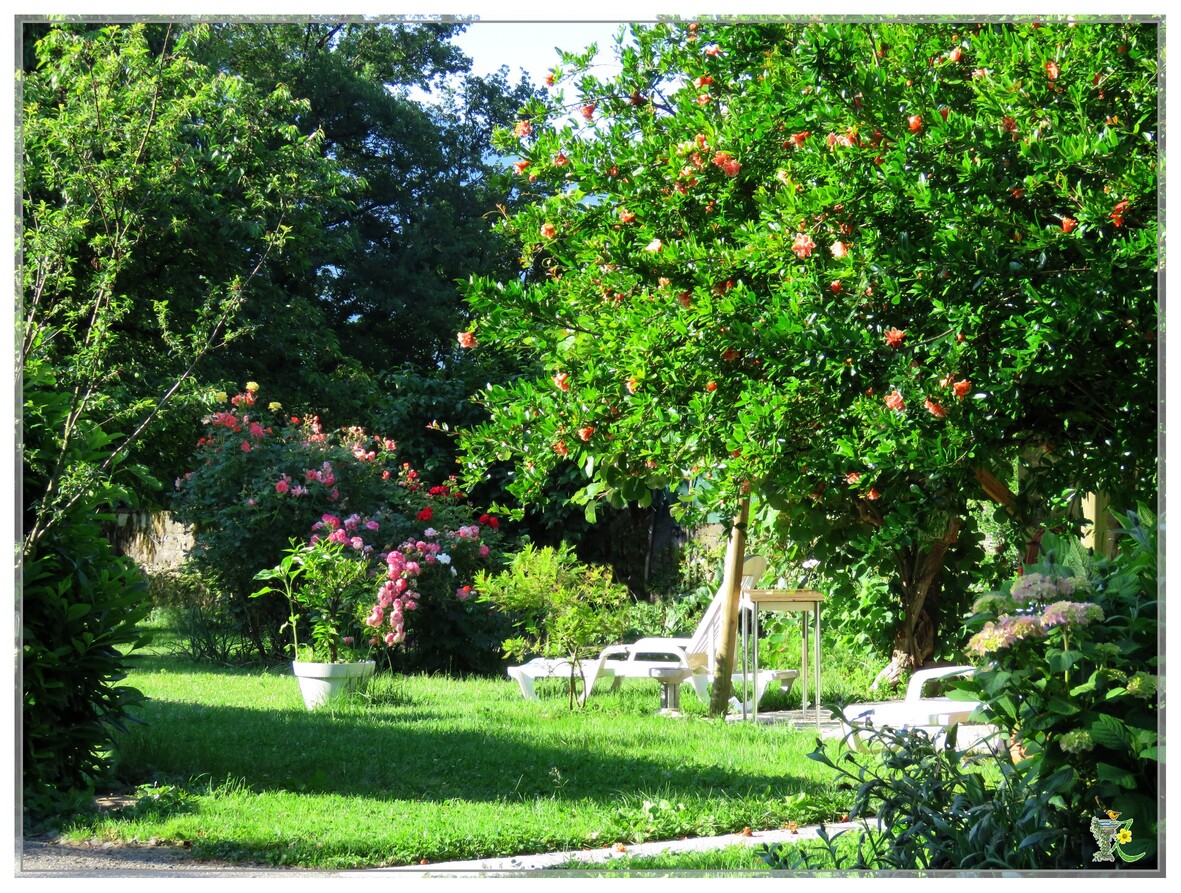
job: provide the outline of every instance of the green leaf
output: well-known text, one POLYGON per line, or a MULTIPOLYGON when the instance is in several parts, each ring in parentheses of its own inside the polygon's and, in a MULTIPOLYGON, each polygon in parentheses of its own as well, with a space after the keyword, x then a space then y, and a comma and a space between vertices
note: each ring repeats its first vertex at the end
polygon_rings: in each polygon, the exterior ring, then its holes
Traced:
POLYGON ((1095 767, 1099 780, 1111 783, 1123 788, 1130 789, 1136 788, 1138 783, 1135 777, 1128 770, 1103 762, 1098 762, 1095 767))

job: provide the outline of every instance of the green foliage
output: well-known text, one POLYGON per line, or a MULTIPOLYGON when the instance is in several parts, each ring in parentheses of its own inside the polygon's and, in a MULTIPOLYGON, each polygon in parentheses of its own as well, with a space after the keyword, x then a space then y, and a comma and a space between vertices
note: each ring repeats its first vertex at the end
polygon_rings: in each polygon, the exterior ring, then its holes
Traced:
POLYGON ((227 608, 232 600, 224 593, 218 590, 216 581, 204 574, 190 561, 179 567, 150 574, 148 579, 154 614, 164 618, 176 636, 171 645, 176 654, 194 661, 236 666, 249 662, 250 644, 227 608))
POLYGON ((494 575, 482 572, 475 582, 481 598, 510 617, 518 635, 501 643, 505 654, 518 661, 532 655, 567 658, 572 666, 569 688, 571 708, 576 698, 576 676, 578 663, 607 645, 618 641, 628 624, 625 609, 629 601, 627 589, 614 583, 609 568, 580 564, 568 543, 556 549, 548 547, 536 548, 528 542, 513 558, 505 569, 494 575))
MULTIPOLYGON (((136 625, 150 612, 146 583, 130 561, 114 555, 101 527, 105 510, 120 491, 113 485, 92 489, 59 515, 57 522, 23 556, 21 597, 18 604, 21 641, 22 712, 21 717, 24 806, 27 815, 36 819, 50 814, 71 791, 86 790, 104 773, 112 734, 125 726, 129 708, 139 700, 139 691, 119 683, 125 676, 124 652, 144 644, 136 625)), ((66 445, 53 442, 69 410, 68 400, 44 364, 35 360, 25 368, 24 392, 25 448, 29 461, 24 480, 26 505, 46 490, 44 456, 60 453, 65 467, 86 469, 103 460, 109 438, 96 428, 80 427, 66 445)))
POLYGON ((986 662, 972 682, 991 719, 1018 745, 1022 765, 1064 817, 1061 822, 1088 842, 1087 829, 1068 822, 1111 809, 1134 821, 1135 842, 1125 852, 1155 854, 1160 764, 1160 654, 1156 533, 1154 517, 1145 510, 1123 517, 1119 553, 1114 559, 1094 559, 1049 534, 1043 540, 1043 557, 1004 592, 979 599, 969 625, 979 630, 967 648, 986 662))
MULTIPOLYGON (((1132 841, 1121 849, 1141 868, 1151 867, 1156 854, 1160 778, 1156 542, 1153 519, 1144 511, 1126 516, 1121 554, 1116 559, 1095 559, 1071 543, 1047 535, 1043 561, 1027 570, 1008 591, 979 598, 971 624, 980 629, 967 649, 988 662, 959 687, 981 699, 985 717, 996 729, 982 748, 959 749, 954 726, 938 745, 922 730, 873 729, 849 733, 866 738, 860 752, 834 756, 821 746, 811 755, 856 792, 851 816, 875 819, 876 829, 867 824, 855 854, 828 851, 840 869, 1076 870, 1106 866, 1092 860, 1097 847, 1088 821, 1111 810, 1132 823, 1132 841)), ((798 854, 771 854, 766 859, 775 868, 807 868, 810 863, 798 854)))
POLYGON ((236 377, 267 377, 285 389, 279 400, 311 407, 340 407, 347 419, 377 428, 382 419, 368 416, 386 402, 377 382, 386 370, 409 367, 426 376, 456 355, 455 333, 464 327, 465 309, 456 283, 474 272, 497 276, 509 271, 514 252, 485 223, 497 204, 516 203, 490 142, 494 125, 507 119, 533 92, 525 81, 513 86, 504 72, 481 78, 470 73, 470 62, 450 40, 463 25, 437 22, 374 22, 321 20, 313 22, 228 23, 212 27, 209 58, 263 90, 287 89, 307 107, 290 125, 305 135, 317 134, 322 155, 346 176, 347 208, 332 208, 323 226, 290 259, 278 288, 250 318, 259 328, 222 363, 236 377), (287 341, 329 347, 310 365, 287 341), (337 367, 351 366, 359 386, 336 380, 337 367), (411 91, 431 93, 431 100, 414 99, 411 91))
MULTIPOLYGON (((37 44, 37 66, 24 80, 22 93, 24 349, 39 332, 52 332, 42 347, 59 372, 63 389, 73 394, 76 414, 127 434, 136 458, 160 477, 172 473, 184 451, 185 428, 198 387, 193 377, 198 366, 241 333, 241 308, 266 290, 272 263, 292 244, 305 240, 331 206, 341 179, 320 155, 319 137, 292 129, 287 120, 305 108, 286 88, 258 91, 239 78, 198 62, 209 27, 139 24, 99 26, 59 22, 37 44), (153 435, 150 446, 140 440, 150 425, 153 435)), ((143 494, 159 488, 151 481, 138 487, 143 494)))
MULTIPOLYGON (((1086 822, 1078 815, 1066 817, 1053 805, 1052 798, 1061 788, 1045 789, 1030 769, 1012 764, 1007 757, 958 749, 954 729, 938 744, 922 729, 906 730, 872 729, 862 752, 848 751, 835 757, 821 746, 809 756, 834 771, 838 786, 855 791, 850 817, 864 820, 861 832, 843 831, 831 837, 820 831, 827 857, 822 864, 844 870, 1019 870, 1082 869, 1091 855, 1081 851, 1070 822, 1085 834, 1086 822), (856 837, 856 850, 842 837, 856 837)), ((805 870, 816 866, 814 854, 771 847, 763 859, 774 869, 805 870)))
POLYGON ((501 151, 518 156, 520 190, 538 198, 497 222, 521 250, 522 276, 471 280, 472 338, 530 357, 543 371, 485 390, 491 420, 462 438, 473 480, 498 461, 516 464, 515 495, 531 500, 558 466, 574 467, 585 479, 577 500, 588 506, 648 503, 654 490, 675 490, 685 512, 732 511, 748 490, 780 513, 782 536, 811 544, 836 577, 874 572, 889 580, 900 624, 896 648, 916 663, 934 654, 940 621, 956 615, 968 595, 962 569, 980 561, 980 533, 967 505, 981 493, 977 473, 1009 468, 1027 447, 1047 457, 1024 478, 1015 508, 1023 521, 1044 515, 1051 495, 1107 489, 1116 500, 1142 498, 1156 486, 1156 422, 1148 408, 1157 400, 1157 22, 702 22, 634 27, 617 76, 607 81, 571 56, 546 101, 531 102, 496 140, 501 151))
POLYGON ((291 547, 277 566, 259 571, 254 578, 259 581, 276 581, 278 588, 266 584, 250 594, 256 598, 279 590, 287 600, 290 614, 283 628, 291 631, 295 659, 334 663, 341 657, 351 644, 361 642, 363 616, 369 607, 365 603, 371 587, 369 562, 355 551, 349 553, 342 542, 321 539, 309 545, 292 539, 291 547), (301 618, 311 624, 311 649, 301 649, 298 633, 301 618))

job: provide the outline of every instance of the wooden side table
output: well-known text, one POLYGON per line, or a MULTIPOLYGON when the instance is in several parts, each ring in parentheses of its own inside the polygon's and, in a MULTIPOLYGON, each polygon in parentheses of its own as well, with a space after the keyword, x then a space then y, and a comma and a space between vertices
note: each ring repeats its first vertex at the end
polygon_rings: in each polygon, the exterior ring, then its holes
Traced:
MULTIPOLYGON (((761 611, 782 612, 796 612, 802 614, 802 649, 800 670, 802 705, 805 718, 808 705, 809 633, 809 618, 812 622, 814 690, 816 725, 820 728, 821 650, 820 608, 824 597, 822 593, 806 589, 744 589, 741 594, 744 605, 749 603, 752 608, 750 622, 745 625, 743 671, 745 688, 746 654, 752 657, 754 677, 758 679, 758 657, 759 615, 761 611)), ((753 717, 757 720, 758 706, 757 701, 753 706, 753 717)))

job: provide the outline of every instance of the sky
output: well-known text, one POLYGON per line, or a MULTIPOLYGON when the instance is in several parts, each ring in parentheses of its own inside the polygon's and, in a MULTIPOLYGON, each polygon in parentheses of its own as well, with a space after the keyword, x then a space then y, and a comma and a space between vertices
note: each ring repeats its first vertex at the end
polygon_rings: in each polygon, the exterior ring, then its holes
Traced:
POLYGON ((614 38, 621 26, 619 22, 518 22, 492 21, 490 15, 487 20, 474 23, 454 41, 473 61, 473 73, 486 76, 506 64, 510 70, 509 83, 516 83, 518 70, 524 69, 535 86, 541 86, 545 77, 559 62, 558 49, 579 53, 593 43, 598 44, 599 52, 596 62, 609 65, 614 59, 614 38))

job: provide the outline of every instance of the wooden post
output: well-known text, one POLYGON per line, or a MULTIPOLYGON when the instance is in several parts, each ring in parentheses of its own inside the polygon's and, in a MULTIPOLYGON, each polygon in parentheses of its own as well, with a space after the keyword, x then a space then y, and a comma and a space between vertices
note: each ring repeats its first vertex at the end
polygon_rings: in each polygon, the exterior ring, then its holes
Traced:
POLYGON ((715 655, 713 689, 710 707, 711 716, 719 717, 725 714, 732 691, 732 674, 735 661, 742 570, 745 557, 746 528, 749 516, 750 497, 744 497, 732 526, 725 561, 723 584, 724 594, 718 650, 715 655))
POLYGON ((1084 547, 1093 548, 1096 554, 1111 558, 1115 553, 1115 538, 1112 532, 1114 528, 1109 510, 1109 502, 1105 493, 1089 493, 1083 496, 1081 509, 1085 520, 1090 521, 1090 527, 1084 529, 1082 540, 1084 547))

